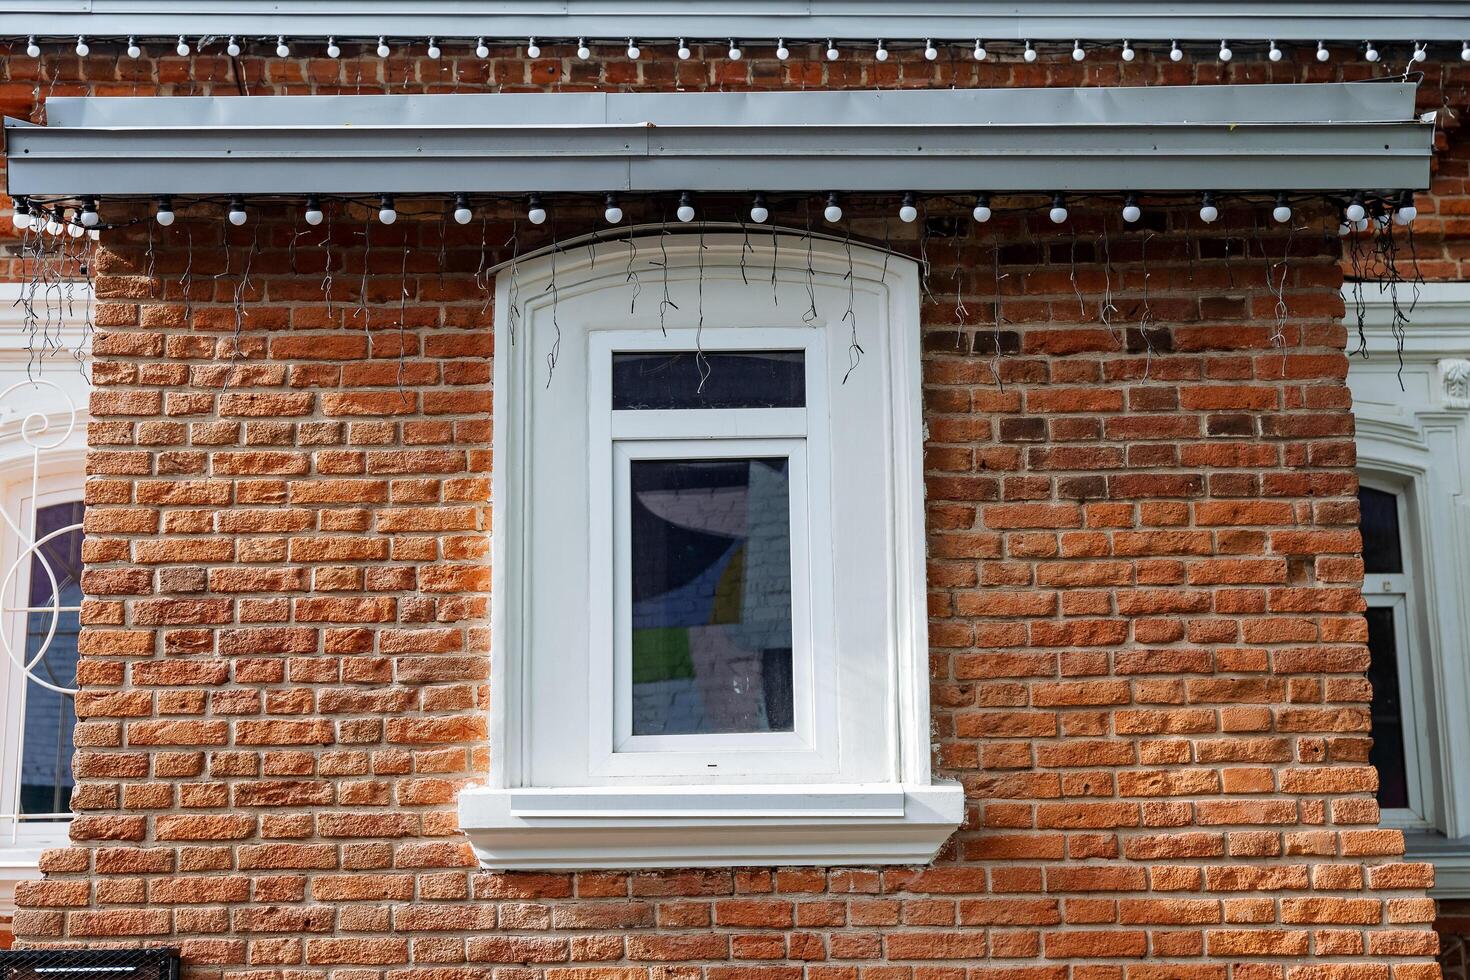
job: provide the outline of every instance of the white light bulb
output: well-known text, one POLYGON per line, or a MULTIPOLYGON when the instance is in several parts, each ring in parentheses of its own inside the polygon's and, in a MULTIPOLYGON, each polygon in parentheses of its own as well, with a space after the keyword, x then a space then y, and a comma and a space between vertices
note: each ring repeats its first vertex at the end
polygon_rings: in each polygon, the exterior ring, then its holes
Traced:
POLYGON ((89 204, 84 206, 80 214, 80 221, 83 226, 88 227, 95 227, 100 222, 100 216, 95 208, 95 205, 89 204))
POLYGON ((982 42, 977 38, 972 53, 974 60, 979 61, 983 61, 987 58, 988 54, 982 42))
POLYGON ((1375 63, 1380 60, 1380 54, 1372 42, 1367 42, 1364 56, 1366 61, 1370 63, 1375 63))
POLYGON ((1268 54, 1268 59, 1273 62, 1280 62, 1283 57, 1283 52, 1273 39, 1270 43, 1268 54))
POLYGON ((687 60, 693 55, 684 38, 680 38, 676 56, 681 60, 687 60))
POLYGON ((335 59, 341 56, 341 47, 336 43, 334 38, 329 38, 326 52, 329 58, 335 59))
POLYGON ((54 216, 49 218, 44 225, 44 229, 48 234, 55 235, 59 234, 62 230, 62 225, 54 216))
POLYGON ((843 211, 840 206, 836 193, 828 195, 827 203, 823 213, 826 221, 830 223, 836 223, 841 221, 843 216, 843 211))
POLYGON ((537 43, 535 38, 530 38, 526 47, 526 56, 533 59, 540 57, 542 52, 540 47, 537 43))
POLYGON ((1394 219, 1397 224, 1404 226, 1411 224, 1417 216, 1418 212, 1411 194, 1405 193, 1400 197, 1400 204, 1395 212, 1394 219))
POLYGON ((1034 63, 1037 59, 1038 55, 1032 43, 1029 40, 1025 42, 1025 49, 1023 53, 1023 59, 1028 63, 1034 63))
POLYGON ((396 222, 398 215, 394 206, 391 198, 385 197, 382 201, 378 215, 379 221, 385 225, 390 225, 396 222))
POLYGON ((641 55, 641 49, 630 37, 626 52, 629 60, 638 60, 641 55))
POLYGON ((1360 198, 1355 197, 1345 210, 1345 215, 1350 222, 1356 222, 1360 221, 1366 217, 1366 209, 1360 198))
POLYGON ((993 213, 987 199, 981 199, 974 207, 972 211, 972 217, 978 223, 985 223, 991 220, 993 213))
POLYGON ((1330 52, 1324 41, 1318 41, 1317 48, 1315 54, 1316 60, 1320 63, 1327 63, 1330 59, 1330 52))
POLYGON ((1123 61, 1128 62, 1134 61, 1136 57, 1136 52, 1132 47, 1130 42, 1125 40, 1122 46, 1121 57, 1123 61))
POLYGON ((918 212, 914 202, 914 198, 912 194, 906 194, 899 210, 899 216, 902 222, 907 223, 912 223, 917 220, 918 212))
POLYGON ((473 212, 466 194, 458 194, 455 200, 455 209, 453 213, 454 220, 461 225, 467 225, 473 218, 473 212))
POLYGON ((1412 57, 1413 62, 1421 63, 1427 60, 1427 48, 1425 44, 1421 42, 1416 42, 1414 51, 1412 57))
POLYGON ((1220 48, 1218 53, 1218 57, 1221 62, 1228 62, 1232 60, 1233 56, 1233 52, 1229 47, 1227 42, 1222 40, 1220 48))
POLYGON ((840 52, 834 40, 829 39, 825 53, 825 56, 828 61, 836 61, 840 56, 840 52))
POLYGON ((1461 61, 1470 62, 1470 41, 1462 42, 1461 61))
POLYGON ((889 54, 882 40, 877 42, 877 47, 875 53, 875 57, 880 63, 888 60, 889 54))
POLYGON ((691 195, 686 192, 681 195, 676 214, 679 221, 685 223, 693 221, 695 217, 695 208, 693 207, 691 195))
POLYGON ((775 54, 779 61, 785 61, 789 59, 790 55, 790 50, 786 45, 784 39, 779 39, 775 54))
POLYGON ((90 241, 100 241, 100 229, 96 228, 86 229, 86 235, 90 241))
POLYGON ((1074 62, 1082 62, 1086 57, 1086 53, 1079 40, 1075 40, 1071 56, 1074 62))
POLYGON ((727 54, 729 59, 733 61, 739 61, 743 57, 743 53, 737 42, 731 39, 727 54))
POLYGON ((187 57, 190 53, 190 48, 185 37, 181 35, 177 38, 176 53, 181 57, 187 57))
POLYGON ((23 231, 29 228, 31 224, 31 218, 28 212, 18 208, 14 213, 12 219, 14 227, 18 230, 23 231))
POLYGON ((135 38, 130 36, 127 43, 126 52, 130 59, 135 59, 140 57, 142 53, 142 49, 136 42, 135 38))
POLYGON ((290 49, 283 36, 278 37, 278 43, 276 49, 276 53, 278 57, 285 58, 290 55, 290 49))
POLYGON ((232 205, 228 218, 230 224, 237 226, 241 226, 245 224, 248 216, 242 206, 236 205, 232 205))
POLYGON ((1291 207, 1283 203, 1279 203, 1273 208, 1272 215, 1273 219, 1278 223, 1285 223, 1291 220, 1293 213, 1291 207))
POLYGON ((1171 42, 1171 48, 1169 53, 1169 57, 1172 62, 1181 62, 1184 56, 1183 53, 1177 42, 1171 42))
POLYGON ((318 199, 314 197, 308 197, 304 214, 304 218, 307 224, 313 226, 318 226, 324 221, 324 214, 320 206, 318 199))
POLYGON ((590 47, 586 44, 585 39, 579 39, 576 54, 579 59, 585 61, 590 59, 591 55, 590 47))
POLYGON ((1068 209, 1064 206, 1057 205, 1052 207, 1049 211, 1049 218, 1055 224, 1063 224, 1068 220, 1069 214, 1068 209))
MULTIPOLYGON (((26 53, 28 57, 35 58, 39 58, 41 54, 41 50, 33 36, 28 38, 27 42, 26 53)), ((1467 48, 1467 52, 1470 52, 1470 48, 1467 48)))
POLYGON ((539 197, 534 195, 529 199, 527 216, 528 220, 534 225, 539 225, 544 224, 547 219, 547 212, 541 202, 539 197))
POLYGON ((770 217, 770 212, 762 195, 757 195, 751 208, 749 213, 750 217, 753 222, 762 224, 768 221, 770 217))
POLYGON ((1366 217, 1354 223, 1354 228, 1359 232, 1364 232, 1368 230, 1370 225, 1370 219, 1367 217, 1366 217))
POLYGON ((66 229, 69 236, 73 238, 79 238, 86 234, 87 229, 79 224, 69 224, 66 229))
POLYGON ((1341 222, 1339 225, 1338 232, 1340 237, 1347 237, 1352 231, 1352 225, 1347 222, 1341 222))
POLYGON ((618 224, 622 222, 624 218, 624 213, 622 209, 614 203, 605 208, 604 215, 605 221, 610 224, 618 224))
POLYGON ((1202 221, 1206 223, 1212 223, 1219 219, 1219 212, 1218 207, 1211 203, 1206 203, 1200 207, 1199 215, 1202 221))
POLYGON ((428 41, 426 53, 431 60, 437 60, 442 56, 442 51, 432 36, 428 41))
POLYGON ((938 51, 931 39, 925 41, 924 56, 930 62, 937 60, 938 56, 938 51))
POLYGON ((488 46, 483 38, 478 38, 475 50, 476 56, 482 59, 488 58, 490 53, 488 46))
POLYGON ((1122 210, 1122 217, 1125 222, 1130 224, 1135 223, 1141 220, 1142 214, 1141 209, 1134 198, 1128 197, 1122 210))
POLYGON ((75 46, 75 53, 81 57, 86 57, 90 52, 90 47, 86 42, 84 37, 79 36, 75 46))
POLYGON ((229 57, 238 57, 241 53, 241 48, 234 36, 230 36, 226 46, 226 52, 229 57))
POLYGON ((387 58, 391 55, 391 50, 384 37, 380 36, 378 42, 376 49, 376 54, 381 58, 387 58))

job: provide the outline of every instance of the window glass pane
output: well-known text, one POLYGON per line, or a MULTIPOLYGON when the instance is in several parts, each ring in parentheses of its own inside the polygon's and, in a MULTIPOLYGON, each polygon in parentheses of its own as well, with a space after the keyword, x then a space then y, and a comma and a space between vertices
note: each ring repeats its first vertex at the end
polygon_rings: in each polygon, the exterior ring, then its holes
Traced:
POLYGON ((1398 498, 1396 494, 1364 487, 1359 490, 1364 567, 1366 573, 1396 574, 1403 572, 1403 566, 1398 515, 1398 498))
POLYGON ((1405 737, 1397 659, 1397 644, 1393 609, 1388 607, 1370 607, 1366 612, 1369 636, 1370 664, 1368 675, 1372 688, 1371 716, 1373 745, 1370 754, 1370 762, 1377 768, 1379 776, 1378 803, 1385 808, 1403 808, 1409 805, 1405 749, 1405 737))
POLYGON ((630 463, 633 735, 792 731, 793 723, 789 465, 786 458, 640 460, 630 463))
MULTIPOLYGON (((31 556, 28 606, 51 608, 54 594, 63 610, 57 618, 50 611, 26 613, 25 649, 27 662, 45 646, 46 654, 31 670, 37 676, 59 687, 75 687, 78 650, 79 614, 75 608, 81 604, 81 530, 72 530, 51 539, 31 556)), ((67 813, 73 782, 71 770, 75 716, 72 695, 62 694, 26 680, 20 811, 28 814, 67 813)), ((83 504, 76 502, 41 508, 37 516, 37 539, 82 520, 83 504)))
POLYGON ((701 356, 695 351, 667 352, 622 352, 613 354, 612 398, 614 410, 772 408, 805 407, 804 351, 778 351, 706 352, 701 356))

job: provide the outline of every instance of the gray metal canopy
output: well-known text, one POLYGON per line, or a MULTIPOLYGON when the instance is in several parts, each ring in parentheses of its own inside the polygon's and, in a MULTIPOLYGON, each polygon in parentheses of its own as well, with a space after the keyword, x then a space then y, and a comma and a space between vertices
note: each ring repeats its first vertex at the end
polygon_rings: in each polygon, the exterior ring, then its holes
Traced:
POLYGON ((216 35, 363 38, 389 37, 585 38, 654 38, 835 39, 1065 40, 1084 38, 1216 41, 1224 38, 1293 41, 1421 41, 1457 44, 1470 36, 1470 5, 1460 0, 1052 0, 515 0, 212 0, 6 0, 0 7, 0 36, 71 35, 162 37, 216 35))
POLYGON ((1422 189, 1429 185, 1433 118, 1414 118, 1414 86, 1405 82, 1283 85, 853 92, 485 94, 406 96, 59 98, 49 100, 47 126, 6 119, 9 191, 13 195, 630 192, 679 190, 730 191, 1333 191, 1361 188, 1422 189))

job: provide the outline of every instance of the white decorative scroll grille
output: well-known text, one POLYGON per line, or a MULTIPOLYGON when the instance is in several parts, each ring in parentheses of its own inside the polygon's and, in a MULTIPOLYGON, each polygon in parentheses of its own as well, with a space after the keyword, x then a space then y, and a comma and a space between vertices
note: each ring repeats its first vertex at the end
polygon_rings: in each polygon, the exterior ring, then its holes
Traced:
POLYGON ((8 661, 0 711, 5 783, 0 789, 0 847, 38 843, 50 825, 69 819, 77 654, 81 605, 80 560, 82 513, 80 465, 54 465, 56 455, 74 451, 79 412, 68 386, 39 376, 0 389, 0 432, 9 448, 4 495, 0 497, 0 537, 3 541, 3 575, 0 579, 0 645, 8 661))

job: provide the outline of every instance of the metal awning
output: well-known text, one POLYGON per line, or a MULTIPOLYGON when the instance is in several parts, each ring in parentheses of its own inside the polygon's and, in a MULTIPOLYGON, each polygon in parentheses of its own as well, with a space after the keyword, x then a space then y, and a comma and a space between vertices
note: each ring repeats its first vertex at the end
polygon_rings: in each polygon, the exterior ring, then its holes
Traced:
POLYGON ((708 0, 418 0, 394 3, 389 0, 7 0, 0 8, 0 35, 155 37, 216 35, 363 38, 389 37, 586 38, 646 38, 840 39, 1065 40, 1080 38, 1219 42, 1222 38, 1297 41, 1458 42, 1470 36, 1470 6, 1460 0, 1172 0, 708 0))
POLYGON ((1434 123, 1414 117, 1414 86, 1405 82, 1283 85, 856 92, 483 94, 408 96, 61 98, 49 100, 47 126, 6 119, 9 191, 13 195, 147 194, 478 193, 645 191, 1141 191, 1337 191, 1361 188, 1423 189, 1428 186, 1434 123))

